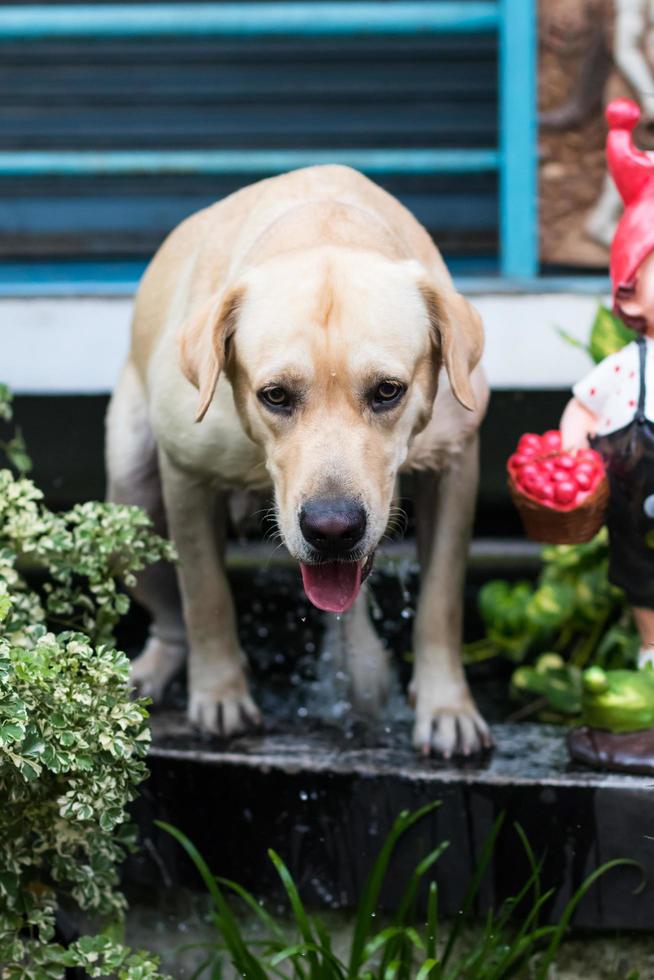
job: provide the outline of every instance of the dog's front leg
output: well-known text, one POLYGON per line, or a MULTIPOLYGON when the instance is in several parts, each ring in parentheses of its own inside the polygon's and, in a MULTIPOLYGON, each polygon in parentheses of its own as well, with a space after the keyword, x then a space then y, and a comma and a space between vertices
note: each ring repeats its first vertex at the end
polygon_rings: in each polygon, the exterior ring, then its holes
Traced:
POLYGON ((368 607, 368 597, 367 588, 364 584, 353 606, 344 617, 343 623, 347 670, 349 675, 352 701, 355 707, 361 714, 375 718, 388 697, 390 678, 389 652, 382 643, 370 619, 368 607))
POLYGON ((468 547, 473 518, 478 478, 478 440, 475 435, 466 445, 462 453, 453 458, 448 468, 439 474, 423 473, 416 474, 416 506, 418 547, 421 564, 421 587, 414 632, 415 665, 410 691, 415 707, 414 746, 426 755, 433 751, 448 757, 456 753, 467 755, 492 745, 489 729, 478 712, 469 690, 461 662, 463 588, 468 547))
POLYGON ((204 731, 220 735, 232 735, 260 721, 259 711, 250 696, 245 675, 245 659, 239 647, 233 602, 224 567, 223 552, 218 540, 224 532, 225 504, 207 482, 181 470, 162 454, 160 462, 164 499, 169 530, 179 556, 178 573, 189 647, 188 676, 190 721, 204 731))

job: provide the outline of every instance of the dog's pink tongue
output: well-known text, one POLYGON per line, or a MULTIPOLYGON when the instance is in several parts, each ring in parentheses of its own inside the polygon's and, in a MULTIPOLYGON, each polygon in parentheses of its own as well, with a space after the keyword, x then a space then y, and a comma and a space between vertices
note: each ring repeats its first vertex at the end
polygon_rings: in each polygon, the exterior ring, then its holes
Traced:
POLYGON ((322 610, 335 613, 342 613, 352 606, 360 590, 362 574, 361 562, 327 562, 320 564, 300 564, 304 589, 307 596, 314 606, 322 610))

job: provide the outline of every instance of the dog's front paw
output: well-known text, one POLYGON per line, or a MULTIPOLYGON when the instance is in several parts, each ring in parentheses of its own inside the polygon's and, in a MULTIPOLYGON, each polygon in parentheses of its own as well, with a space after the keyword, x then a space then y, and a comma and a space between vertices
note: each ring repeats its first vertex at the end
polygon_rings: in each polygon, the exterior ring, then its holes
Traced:
POLYGON ((142 653, 131 662, 130 669, 130 675, 135 697, 148 697, 156 704, 162 700, 166 688, 169 683, 184 665, 186 654, 185 646, 181 644, 173 644, 165 643, 152 636, 148 641, 142 653))
POLYGON ((253 729, 260 725, 262 720, 259 710, 247 690, 241 693, 228 693, 217 691, 196 690, 189 693, 188 716, 190 723, 204 733, 224 737, 233 736, 253 729))
POLYGON ((491 749, 493 745, 493 740, 488 726, 477 710, 473 701, 467 692, 459 697, 445 702, 433 692, 417 690, 415 697, 415 709, 416 715, 413 733, 413 745, 425 757, 433 753, 447 759, 457 755, 466 757, 491 749))

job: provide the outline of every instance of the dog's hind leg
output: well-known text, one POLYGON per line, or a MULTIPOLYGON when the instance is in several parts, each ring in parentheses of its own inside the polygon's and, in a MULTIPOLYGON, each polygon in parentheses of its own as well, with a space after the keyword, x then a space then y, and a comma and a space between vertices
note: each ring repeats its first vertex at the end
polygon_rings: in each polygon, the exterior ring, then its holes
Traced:
POLYGON ((390 679, 389 652, 383 645, 371 621, 368 608, 367 587, 363 586, 353 606, 344 616, 343 625, 346 659, 346 668, 350 681, 352 703, 359 712, 371 717, 375 717, 387 699, 390 679))
MULTIPOLYGON (((108 478, 107 497, 110 502, 140 506, 148 513, 158 534, 166 536, 167 530, 155 440, 148 420, 146 400, 138 375, 128 361, 112 397, 106 419, 106 461, 108 478)), ((167 562, 158 562, 139 573, 136 586, 130 591, 152 616, 149 638, 142 653, 132 662, 131 676, 138 693, 151 698, 156 702, 160 700, 168 683, 184 664, 186 650, 186 642, 180 595, 174 567, 167 562)))
POLYGON ((441 473, 417 473, 415 502, 421 570, 421 586, 414 631, 415 664, 410 693, 415 705, 414 745, 426 755, 433 751, 448 757, 456 753, 468 755, 492 744, 488 727, 477 711, 466 681, 461 660, 463 588, 468 547, 473 518, 478 477, 478 438, 474 435, 441 473))

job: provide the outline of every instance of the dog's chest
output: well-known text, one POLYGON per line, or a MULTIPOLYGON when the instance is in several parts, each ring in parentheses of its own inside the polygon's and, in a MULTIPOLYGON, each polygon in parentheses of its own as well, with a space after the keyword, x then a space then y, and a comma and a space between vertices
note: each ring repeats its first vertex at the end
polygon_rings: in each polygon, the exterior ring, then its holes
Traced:
POLYGON ((154 394, 151 405, 151 416, 157 444, 178 467, 212 482, 218 487, 228 489, 263 489, 271 484, 262 451, 245 433, 235 409, 230 389, 222 382, 218 386, 215 400, 201 423, 193 422, 196 390, 184 387, 175 391, 176 398, 161 397, 161 389, 154 394))

